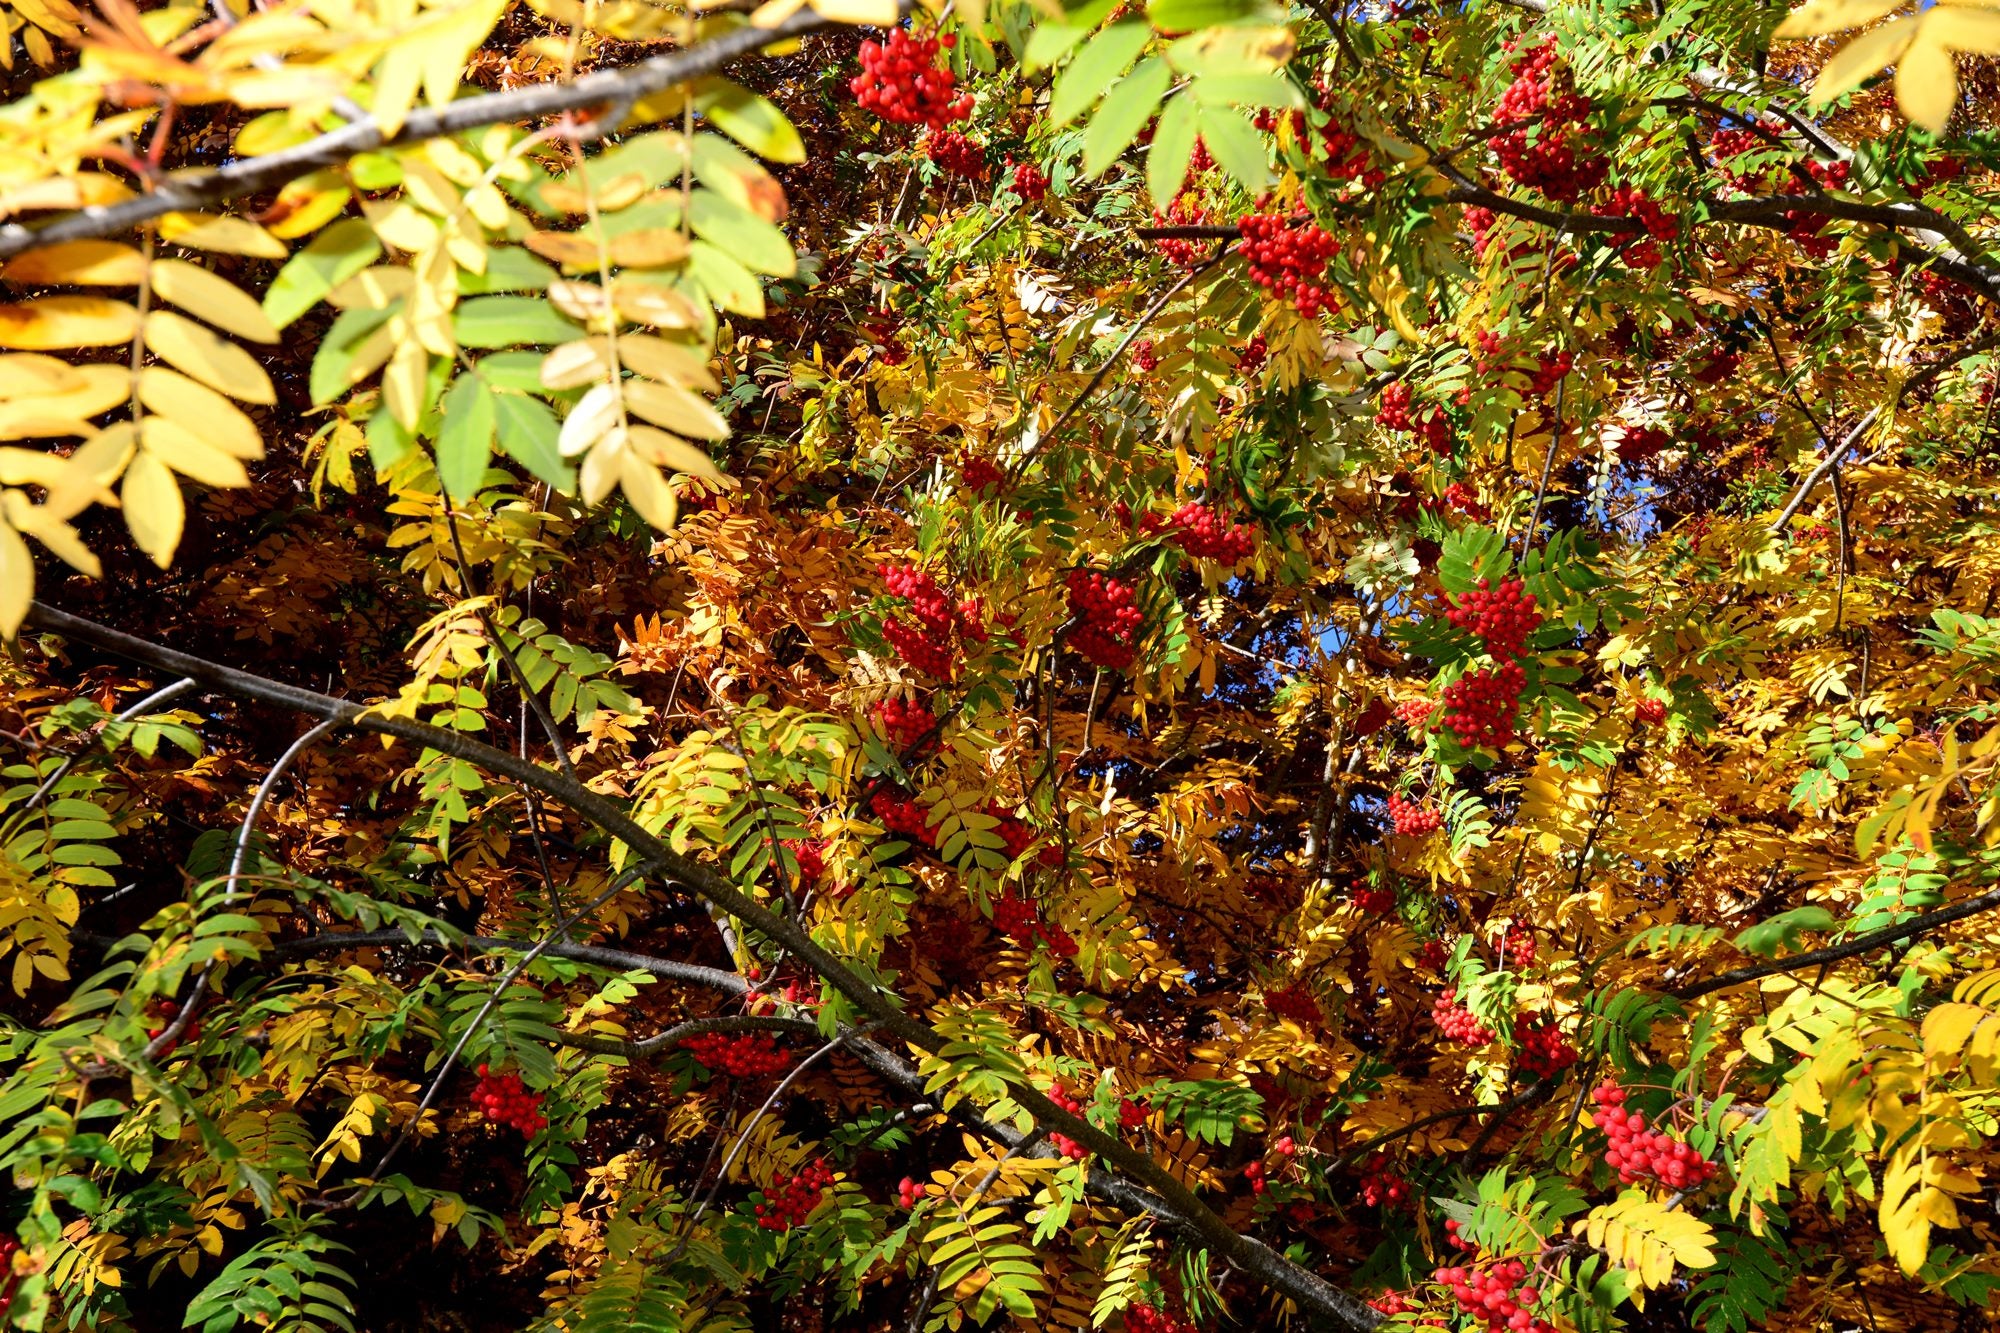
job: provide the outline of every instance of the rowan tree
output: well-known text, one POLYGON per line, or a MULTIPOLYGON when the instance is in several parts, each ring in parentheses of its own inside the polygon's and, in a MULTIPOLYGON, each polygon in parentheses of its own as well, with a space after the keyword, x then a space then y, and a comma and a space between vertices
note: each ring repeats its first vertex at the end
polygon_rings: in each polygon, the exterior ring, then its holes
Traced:
POLYGON ((2000 10, 1978 3, 1367 3, 798 0, 412 0, 396 4, 6 0, 6 138, 0 152, 0 967, 0 1323, 31 1329, 1031 1329, 1968 1330, 1990 1326, 2000 1272, 1992 1178, 2000 1098, 2000 569, 1995 538, 2000 10))

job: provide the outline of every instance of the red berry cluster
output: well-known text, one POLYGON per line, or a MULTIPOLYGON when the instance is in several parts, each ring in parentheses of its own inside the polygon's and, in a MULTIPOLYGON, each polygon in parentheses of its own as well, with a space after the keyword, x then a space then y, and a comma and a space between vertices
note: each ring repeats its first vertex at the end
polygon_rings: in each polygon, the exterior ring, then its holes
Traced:
POLYGON ((878 702, 870 712, 887 737, 899 751, 908 751, 924 739, 938 721, 926 705, 917 701, 893 697, 878 702))
POLYGON ((1491 518, 1491 511, 1478 497, 1477 492, 1463 482, 1453 482, 1447 486, 1442 496, 1445 505, 1454 511, 1481 522, 1491 518))
MULTIPOLYGON (((1022 856, 1038 838, 1030 825, 996 801, 988 801, 984 812, 1000 821, 994 832, 1003 840, 1005 854, 1011 862, 1022 856)), ((1064 858, 1060 846, 1050 845, 1043 848, 1037 858, 1037 863, 1046 868, 1060 867, 1064 858)))
POLYGON ((1459 1042, 1469 1046, 1482 1047, 1492 1042, 1495 1036, 1492 1030, 1484 1026, 1470 1010, 1456 1002, 1456 987, 1445 989, 1433 1004, 1433 1019, 1446 1039, 1459 1042))
POLYGON ((1150 373, 1157 368, 1159 361, 1155 344, 1151 338, 1137 340, 1132 346, 1132 358, 1135 369, 1143 373, 1150 373))
POLYGON ((1538 361, 1532 374, 1530 390, 1535 397, 1545 398, 1551 394, 1562 379, 1573 369, 1575 359, 1573 353, 1566 351, 1545 352, 1538 361))
MULTIPOLYGON (((1154 211, 1154 223, 1160 227, 1182 227, 1206 225, 1210 220, 1206 210, 1197 199, 1186 191, 1174 199, 1165 213, 1154 211)), ((1200 239, 1163 237, 1155 239, 1154 244, 1171 263, 1183 268, 1193 268, 1206 261, 1212 243, 1200 239)))
POLYGON ((1621 1183, 1628 1184, 1650 1178, 1679 1191, 1698 1187, 1715 1175, 1717 1165, 1686 1144, 1658 1130, 1648 1128, 1643 1114, 1627 1112, 1623 1107, 1628 1095, 1615 1078, 1607 1078, 1592 1091, 1597 1108, 1593 1115, 1593 1123, 1610 1137, 1604 1161, 1618 1172, 1621 1183))
POLYGON ((1634 706, 1634 720, 1642 725, 1656 726, 1664 722, 1668 714, 1668 706, 1666 701, 1650 697, 1643 697, 1634 706))
POLYGON ((18 1286, 19 1276, 13 1269, 13 1257, 22 1248, 16 1236, 0 1236, 0 1326, 6 1321, 18 1286))
POLYGON ((946 174, 973 181, 983 181, 989 173, 986 148, 957 130, 947 130, 930 135, 925 146, 928 159, 946 174))
POLYGON ((1383 388, 1376 422, 1386 428, 1415 434, 1421 437, 1434 453, 1448 456, 1452 447, 1450 421, 1441 408, 1431 404, 1415 411, 1414 391, 1406 381, 1399 380, 1383 388))
POLYGON ((782 846, 791 853, 795 863, 801 888, 809 891, 815 889, 825 874, 825 851, 828 843, 822 839, 788 839, 783 841, 782 846))
POLYGON ((764 1031, 743 1032, 704 1032, 685 1038, 681 1044, 706 1068, 733 1078, 754 1079, 778 1075, 790 1068, 792 1058, 779 1047, 774 1037, 764 1031))
POLYGON ((1628 244, 1622 252, 1627 265, 1638 268, 1656 268, 1663 260, 1660 243, 1675 240, 1679 234, 1679 224, 1659 203, 1636 186, 1614 188, 1608 200, 1594 210, 1600 215, 1627 217, 1637 220, 1644 227, 1645 239, 1628 244))
MULTIPOLYGON (((1525 1285, 1529 1270, 1520 1259, 1508 1259, 1482 1267, 1451 1266, 1434 1269, 1433 1280, 1451 1288, 1462 1313, 1476 1320, 1484 1319, 1487 1333, 1556 1333, 1555 1326, 1531 1313, 1539 1300, 1538 1289, 1525 1285)), ((1447 1222, 1455 1231, 1456 1222, 1447 1222)))
POLYGON ((1435 707, 1429 700, 1417 699, 1406 701, 1396 706, 1395 715, 1412 733, 1422 730, 1427 723, 1435 707))
POLYGON ((1708 145, 1709 155, 1714 161, 1721 175, 1733 185, 1746 190, 1751 188, 1753 182, 1723 164, 1749 153, 1772 147, 1775 129, 1768 129, 1763 132, 1744 124, 1744 126, 1719 126, 1713 133, 1708 145))
POLYGON ((1122 1130, 1130 1131, 1144 1127, 1151 1109, 1143 1099, 1121 1098, 1119 1108, 1119 1125, 1122 1130))
POLYGON ((1290 216, 1279 214, 1248 214, 1239 219, 1238 252, 1246 258, 1250 277, 1266 290, 1290 301, 1303 317, 1310 319, 1337 305, 1337 296, 1322 281, 1325 269, 1340 247, 1338 241, 1312 221, 1309 213, 1301 209, 1290 216))
POLYGON ((1038 203, 1045 197, 1049 184, 1048 177, 1032 162, 1015 162, 1012 186, 1014 193, 1027 203, 1038 203))
POLYGON ((993 900, 993 921, 996 929, 1023 946, 1032 949, 1037 943, 1046 944, 1052 954, 1062 959, 1076 956, 1078 947, 1072 937, 1059 927, 1045 921, 1035 906, 1019 895, 1009 893, 993 900))
POLYGON ((1303 983, 1295 983, 1285 988, 1265 991, 1264 999, 1267 1010, 1278 1017, 1292 1021, 1308 1031, 1315 1030, 1323 1020, 1318 1001, 1303 983))
POLYGON ((1129 668, 1136 656, 1134 641, 1143 620, 1130 585, 1104 574, 1079 569, 1070 571, 1067 581, 1069 611, 1076 623, 1070 630, 1067 643, 1090 663, 1115 670, 1129 668))
POLYGON ((1566 87, 1553 40, 1528 49, 1513 65, 1514 81, 1504 92, 1492 118, 1496 126, 1517 126, 1491 141, 1503 171, 1518 184, 1538 190, 1553 199, 1575 200, 1599 186, 1608 170, 1608 157, 1591 142, 1585 123, 1592 107, 1588 100, 1566 87))
POLYGON ((932 839, 925 810, 912 796, 887 790, 875 792, 870 802, 870 810, 887 831, 900 836, 918 846, 928 846, 932 839))
POLYGON ((1388 1317, 1393 1317, 1416 1308, 1408 1299, 1405 1293, 1391 1289, 1366 1302, 1371 1308, 1388 1317))
POLYGON ((1578 1052, 1562 1033, 1552 1017, 1544 1016, 1537 1018, 1522 1016, 1516 1020, 1513 1036, 1517 1047, 1516 1064, 1519 1069, 1541 1078, 1548 1078, 1577 1063, 1578 1052))
POLYGON ((1509 925, 1496 948, 1503 966, 1526 966, 1532 963, 1536 955, 1536 944, 1534 935, 1527 926, 1518 923, 1509 925))
POLYGON ((1396 905, 1396 893, 1392 886, 1372 886, 1364 877, 1357 877, 1351 888, 1351 901, 1361 911, 1371 914, 1379 914, 1393 911, 1396 905))
POLYGON ((1386 179, 1386 172, 1374 165, 1371 146, 1360 136, 1331 121, 1320 130, 1320 141, 1314 150, 1315 155, 1324 159, 1323 172, 1333 181, 1357 184, 1366 189, 1378 189, 1386 179))
POLYGON ((877 357, 884 365, 893 366, 903 364, 909 358, 909 349, 901 340, 898 335, 903 323, 900 317, 886 311, 881 317, 862 323, 861 330, 877 348, 877 357))
POLYGON ((1260 1161, 1251 1161, 1242 1168, 1242 1174, 1246 1180, 1253 1195, 1260 1196, 1266 1192, 1268 1185, 1264 1164, 1260 1161))
POLYGON ((937 64, 938 53, 955 45, 955 36, 914 38, 908 29, 897 28, 883 44, 869 39, 861 44, 859 55, 862 71, 848 85, 862 107, 895 124, 924 124, 935 132, 951 122, 969 118, 974 103, 970 94, 956 94, 955 76, 949 67, 937 64))
POLYGON ((1449 952, 1442 940, 1432 939, 1424 942, 1417 955, 1417 966, 1436 972, 1443 972, 1448 962, 1449 952))
POLYGON ((904 1176, 899 1182, 897 1188, 897 1198, 903 1208, 912 1208, 929 1194, 929 1185, 904 1176))
POLYGON ((1250 338, 1238 355, 1236 369, 1239 374, 1246 376, 1254 375, 1260 370, 1268 358, 1269 351, 1267 339, 1260 333, 1250 338))
POLYGON ((1048 1137, 1051 1144, 1061 1156, 1079 1162, 1087 1160, 1090 1154, 1089 1149, 1076 1140, 1058 1132, 1051 1132, 1048 1137))
POLYGON ((1442 815, 1438 809, 1407 800, 1399 793, 1391 793, 1387 800, 1387 809, 1396 833, 1405 836, 1427 836, 1442 827, 1442 815))
POLYGON ((1468 232, 1471 236, 1475 258, 1482 261, 1493 239, 1493 233, 1498 221, 1498 215, 1492 210, 1475 205, 1467 205, 1463 211, 1463 218, 1468 232))
POLYGON ((539 1110, 543 1100, 541 1095, 527 1091, 516 1073, 493 1074, 485 1063, 476 1069, 479 1080, 471 1095, 471 1102, 481 1110, 488 1120, 515 1128, 525 1137, 532 1137, 548 1123, 539 1110))
POLYGON ((954 606, 933 578, 913 565, 883 566, 879 570, 890 594, 907 600, 914 625, 894 616, 884 623, 883 632, 905 662, 917 670, 944 680, 954 675, 957 647, 955 636, 983 642, 985 634, 978 624, 979 599, 968 598, 954 606))
POLYGON ((1458 596, 1445 615, 1451 624, 1479 636, 1490 655, 1496 659, 1517 657, 1523 652, 1527 638, 1542 624, 1534 594, 1526 592, 1521 579, 1503 579, 1496 587, 1490 579, 1481 578, 1477 587, 1458 596))
POLYGON ((1377 1153, 1363 1163, 1363 1173, 1360 1186, 1363 1200, 1368 1206, 1400 1207, 1410 1203, 1411 1193, 1407 1180, 1389 1161, 1385 1154, 1377 1153))
POLYGON ((1461 746, 1468 749, 1484 746, 1502 748, 1512 741, 1520 694, 1526 685, 1525 672, 1517 660, 1466 673, 1444 690, 1445 723, 1461 746))
POLYGON ((1168 520, 1168 526, 1174 533, 1174 540, 1185 552, 1197 558, 1215 560, 1226 565, 1233 565, 1249 557, 1254 549, 1255 527, 1249 524, 1227 520, 1212 507, 1196 502, 1188 502, 1175 511, 1168 520))
MULTIPOLYGON (((150 1012, 158 1025, 147 1029, 148 1040, 158 1040, 180 1015, 180 1004, 171 1000, 157 1000, 150 1006, 150 1012)), ((181 1041, 195 1041, 202 1035, 202 1021, 197 1017, 189 1022, 175 1041, 167 1044, 158 1053, 158 1058, 164 1059, 177 1049, 181 1041)))
POLYGON ((1146 1302, 1135 1302, 1124 1310, 1124 1321, 1125 1333, 1197 1333, 1196 1326, 1191 1322, 1177 1318, 1146 1302))
POLYGON ((967 489, 980 494, 999 487, 1004 483, 1005 474, 995 462, 982 456, 967 453, 961 456, 959 463, 960 480, 967 489))
POLYGON ((814 1159, 796 1173, 775 1175, 769 1187, 761 1193, 761 1200, 753 1208, 759 1227, 770 1231, 784 1232, 803 1224, 821 1201, 825 1192, 833 1183, 833 1173, 822 1159, 814 1159))

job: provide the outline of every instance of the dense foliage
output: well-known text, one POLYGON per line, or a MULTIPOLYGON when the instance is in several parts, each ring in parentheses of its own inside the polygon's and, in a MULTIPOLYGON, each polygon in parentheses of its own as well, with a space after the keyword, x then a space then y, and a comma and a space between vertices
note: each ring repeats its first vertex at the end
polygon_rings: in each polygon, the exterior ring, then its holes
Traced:
POLYGON ((1988 129, 2000 8, 1869 0, 1277 5, 1268 0, 965 0, 899 15, 892 0, 784 0, 690 11, 650 0, 0 1, 9 43, 0 161, 0 763, 0 1322, 36 1329, 1097 1329, 1173 1333, 1282 1325, 1512 1331, 1988 1328, 2000 1286, 2000 886, 2000 451, 1995 448, 2000 139, 1988 129))

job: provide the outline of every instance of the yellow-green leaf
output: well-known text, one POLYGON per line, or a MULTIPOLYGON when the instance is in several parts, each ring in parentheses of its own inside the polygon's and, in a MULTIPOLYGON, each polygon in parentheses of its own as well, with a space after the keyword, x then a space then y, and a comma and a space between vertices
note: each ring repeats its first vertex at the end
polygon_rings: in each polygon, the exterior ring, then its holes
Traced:
POLYGON ((160 259, 152 266, 152 286, 156 296, 226 331, 248 340, 270 344, 279 341, 279 330, 256 299, 225 279, 199 266, 176 259, 160 259))
POLYGON ((267 373, 249 354, 204 326, 171 311, 155 310, 146 317, 145 344, 154 354, 192 378, 239 401, 267 405, 276 404, 275 392, 267 373))
POLYGON ((1790 13, 1772 34, 1774 38, 1780 40, 1820 36, 1864 25, 1885 16, 1902 7, 1908 0, 1811 0, 1808 4, 1790 13))

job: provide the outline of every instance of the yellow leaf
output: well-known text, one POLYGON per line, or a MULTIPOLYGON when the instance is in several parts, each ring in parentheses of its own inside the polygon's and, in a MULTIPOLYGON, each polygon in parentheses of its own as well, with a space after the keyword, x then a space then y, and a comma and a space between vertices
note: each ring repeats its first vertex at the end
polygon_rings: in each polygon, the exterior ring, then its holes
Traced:
POLYGON ((894 0, 808 0, 815 12, 832 21, 857 25, 882 27, 893 26, 897 21, 897 6, 894 0))
POLYGON ((647 377, 711 393, 718 392, 720 387, 701 356, 690 347, 646 334, 624 334, 618 340, 619 358, 625 366, 647 377))
POLYGON ((626 498, 640 514, 656 529, 667 532, 674 527, 677 516, 677 499, 659 471, 632 450, 623 450, 621 454, 620 484, 626 498))
POLYGON ((121 490, 121 503, 127 526, 136 544, 161 568, 168 568, 183 531, 185 511, 178 483, 166 465, 151 451, 142 451, 127 468, 121 490))
POLYGON ((653 464, 696 475, 712 481, 723 481, 727 478, 703 450, 666 432, 642 425, 633 425, 628 432, 629 447, 642 455, 653 464))
POLYGON ((1808 4, 1789 14, 1773 33, 1774 39, 1782 40, 1818 36, 1866 25, 1902 7, 1906 0, 1811 0, 1808 4))
POLYGON ((620 399, 616 389, 611 383, 602 383, 589 390, 574 406, 560 428, 558 440, 559 452, 565 457, 573 457, 591 449, 618 425, 621 415, 620 399))
POLYGON ((1909 20, 1899 20, 1861 35, 1844 47, 1827 62, 1816 79, 1811 95, 1815 104, 1825 104, 1856 88, 1899 57, 1915 35, 1915 25, 1909 20))
POLYGON ((251 341, 270 344, 279 342, 279 332, 256 299, 221 277, 183 260, 163 259, 155 262, 152 269, 152 287, 158 297, 224 330, 251 341))
POLYGON ((1897 64, 1894 85, 1899 107, 1911 121, 1937 135, 1945 132, 1958 99, 1957 74, 1954 56, 1934 34, 1936 30, 1925 15, 1915 41, 1910 42, 1897 64))
POLYGON ((88 435, 95 431, 87 420, 125 401, 130 391, 129 369, 114 365, 92 364, 71 368, 70 383, 60 392, 45 394, 26 394, 0 401, 0 440, 69 435, 88 435))
POLYGON ((325 297, 328 303, 341 310, 353 308, 381 309, 407 296, 414 286, 415 278, 411 270, 405 267, 378 266, 361 271, 332 289, 325 297))
POLYGON ((0 635, 11 641, 15 638, 32 601, 34 586, 34 570, 32 556, 20 535, 5 522, 0 522, 0 635))
POLYGON ((289 257, 289 249, 284 243, 261 226, 241 217, 180 213, 170 213, 159 219, 159 233, 162 240, 188 248, 266 259, 283 260, 289 257))
POLYGON ((1627 1190, 1611 1203, 1597 1207, 1574 1225, 1574 1234, 1587 1237, 1591 1245, 1604 1250, 1613 1261, 1635 1273, 1642 1288, 1657 1288, 1672 1279, 1675 1263, 1690 1270, 1713 1266, 1713 1230, 1696 1218, 1636 1190, 1627 1190))
MULTIPOLYGON (((116 178, 100 172, 82 172, 71 176, 51 177, 0 191, 0 217, 26 211, 53 209, 78 209, 113 204, 132 198, 132 189, 116 178)), ((134 128, 153 117, 154 113, 149 107, 134 123, 134 128)), ((99 132, 106 128, 107 122, 100 120, 95 127, 99 132)))
POLYGON ((177 372, 160 366, 148 366, 140 372, 139 391, 141 403, 150 411, 174 419, 199 432, 222 451, 237 459, 252 460, 263 457, 262 439, 250 418, 222 395, 177 372))
POLYGON ((3 275, 8 281, 23 285, 67 285, 132 286, 143 280, 146 265, 142 253, 131 245, 103 240, 78 240, 32 250, 7 263, 3 275))
POLYGON ((0 355, 0 399, 22 396, 38 396, 70 392, 81 385, 82 377, 77 369, 56 358, 34 353, 0 355))
POLYGON ((232 488, 247 485, 249 479, 242 462, 209 443, 176 420, 165 417, 149 417, 142 422, 143 449, 139 457, 152 456, 165 465, 197 482, 217 488, 232 488))
POLYGON ((0 347, 37 350, 116 345, 129 342, 138 329, 137 309, 124 302, 89 296, 56 296, 14 305, 0 305, 0 347))
POLYGON ((274 406, 276 398, 270 379, 261 366, 243 350, 202 325, 169 311, 155 310, 146 317, 145 345, 157 356, 194 379, 238 401, 274 406))
POLYGON ((1926 36, 1934 35, 1949 49, 1988 55, 2000 54, 2000 10, 1969 4, 1940 4, 1923 15, 1923 30, 1926 36))
POLYGON ((671 431, 701 439, 718 440, 726 438, 730 432, 727 423, 713 407, 699 396, 677 386, 635 378, 626 382, 624 389, 629 409, 641 417, 671 431))
POLYGON ((600 338, 574 341, 555 347, 545 356, 539 371, 540 382, 546 388, 558 390, 575 388, 607 379, 611 372, 607 340, 600 338))

